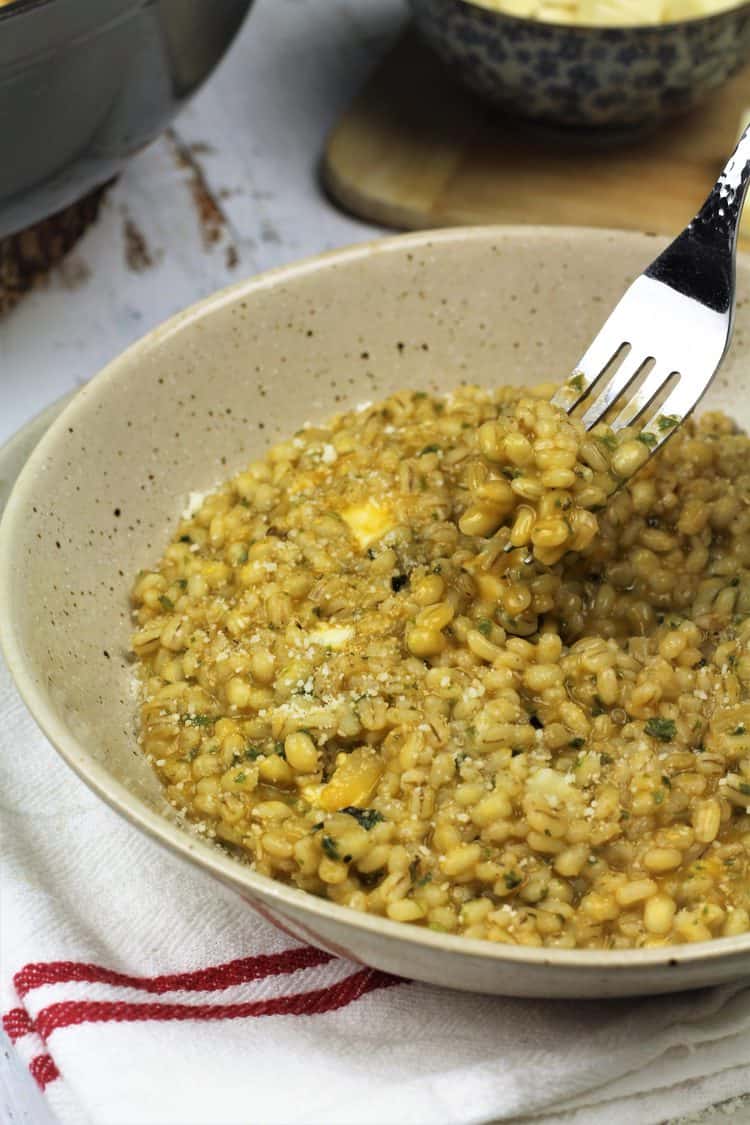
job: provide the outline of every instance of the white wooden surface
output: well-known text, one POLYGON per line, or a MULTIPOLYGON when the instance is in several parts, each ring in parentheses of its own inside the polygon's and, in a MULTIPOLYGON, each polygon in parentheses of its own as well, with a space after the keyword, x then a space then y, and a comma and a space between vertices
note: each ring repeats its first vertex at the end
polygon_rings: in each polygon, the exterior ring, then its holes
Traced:
MULTIPOLYGON (((402 0, 259 0, 238 40, 215 76, 167 134, 134 160, 111 191, 99 219, 61 269, 0 324, 0 444, 49 403, 84 382, 127 345, 181 307, 234 280, 288 261, 374 236, 380 232, 337 212, 324 197, 317 182, 317 164, 325 135, 374 62, 399 32, 404 16, 402 0)), ((53 1125, 42 1098, 0 1030, 0 1125, 53 1125)), ((750 1122, 750 1115, 737 1104, 710 1112, 704 1120, 750 1122)))

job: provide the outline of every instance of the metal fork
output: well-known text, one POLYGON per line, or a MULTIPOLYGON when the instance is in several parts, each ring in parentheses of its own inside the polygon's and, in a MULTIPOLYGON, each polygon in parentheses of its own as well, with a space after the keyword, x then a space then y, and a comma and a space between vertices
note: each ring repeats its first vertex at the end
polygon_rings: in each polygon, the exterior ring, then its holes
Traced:
POLYGON ((594 396, 580 419, 588 431, 610 411, 619 408, 611 424, 614 432, 635 424, 669 382, 671 388, 665 400, 637 436, 654 453, 693 410, 715 375, 727 351, 732 336, 735 302, 735 263, 738 228, 750 176, 750 125, 744 133, 707 199, 691 223, 629 287, 570 376, 551 401, 569 413, 583 400, 594 396), (625 344, 631 347, 605 386, 605 373, 625 344), (643 380, 628 399, 626 392, 640 375, 643 380), (651 368, 644 377, 645 366, 651 363, 651 368))

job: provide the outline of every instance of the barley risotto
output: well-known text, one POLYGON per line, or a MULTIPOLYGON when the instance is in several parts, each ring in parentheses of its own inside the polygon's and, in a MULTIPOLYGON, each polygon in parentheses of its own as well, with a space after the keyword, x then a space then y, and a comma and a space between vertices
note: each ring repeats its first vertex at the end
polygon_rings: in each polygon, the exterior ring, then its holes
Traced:
POLYGON ((461 388, 447 397, 409 391, 302 430, 212 495, 195 498, 157 568, 138 575, 133 592, 137 668, 142 679, 141 741, 173 804, 201 833, 246 858, 257 871, 352 908, 432 929, 512 944, 566 948, 650 948, 750 930, 750 441, 726 416, 711 412, 685 424, 654 458, 635 434, 584 429, 548 403, 554 387, 534 390, 461 388))

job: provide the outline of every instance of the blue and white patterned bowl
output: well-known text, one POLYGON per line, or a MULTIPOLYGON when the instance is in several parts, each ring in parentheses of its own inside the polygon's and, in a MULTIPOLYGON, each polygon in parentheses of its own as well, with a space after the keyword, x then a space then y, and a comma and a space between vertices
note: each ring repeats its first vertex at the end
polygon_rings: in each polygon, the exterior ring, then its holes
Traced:
POLYGON ((667 24, 614 27, 561 25, 506 15, 465 0, 409 0, 419 32, 466 86, 501 109, 531 119, 569 126, 602 127, 639 127, 688 110, 731 77, 750 57, 750 2, 705 18, 667 24))

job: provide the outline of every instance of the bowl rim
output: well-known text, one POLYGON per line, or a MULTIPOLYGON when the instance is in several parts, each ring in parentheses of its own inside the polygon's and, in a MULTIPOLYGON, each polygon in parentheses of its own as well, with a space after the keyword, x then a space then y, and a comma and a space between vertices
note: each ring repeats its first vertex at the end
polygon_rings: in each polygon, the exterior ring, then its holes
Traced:
POLYGON ((43 8, 59 0, 10 0, 10 3, 0 8, 0 22, 11 17, 36 8, 43 8))
MULTIPOLYGON (((745 0, 720 11, 688 19, 651 23, 605 25, 597 24, 567 24, 516 15, 485 6, 480 0, 449 0, 462 8, 482 11, 492 18, 496 18, 499 23, 509 21, 520 26, 547 28, 554 28, 565 34, 588 33, 649 32, 667 32, 695 25, 703 25, 721 21, 731 14, 750 11, 750 0, 745 0)), ((414 8, 419 0, 410 0, 410 5, 414 8)))
MULTIPOLYGON (((15 567, 15 527, 23 522, 38 471, 53 453, 58 439, 86 408, 87 402, 116 380, 145 354, 235 302, 306 276, 404 250, 425 250, 455 242, 528 239, 551 240, 583 238, 605 242, 616 239, 654 239, 643 232, 584 227, 515 225, 462 227, 420 231, 372 240, 306 258, 235 283, 213 293, 175 314, 132 344, 83 386, 47 429, 23 467, 11 491, 0 526, 0 648, 20 696, 43 734, 80 779, 115 811, 161 845, 241 892, 248 890, 251 904, 256 898, 354 930, 365 931, 386 941, 408 943, 416 952, 421 947, 485 961, 573 970, 642 970, 702 964, 750 952, 750 933, 697 943, 651 949, 605 950, 571 950, 507 945, 405 925, 380 916, 364 914, 258 874, 250 866, 166 818, 134 794, 88 754, 37 687, 13 618, 12 580, 15 567)), ((750 271, 750 254, 744 259, 750 271)))

